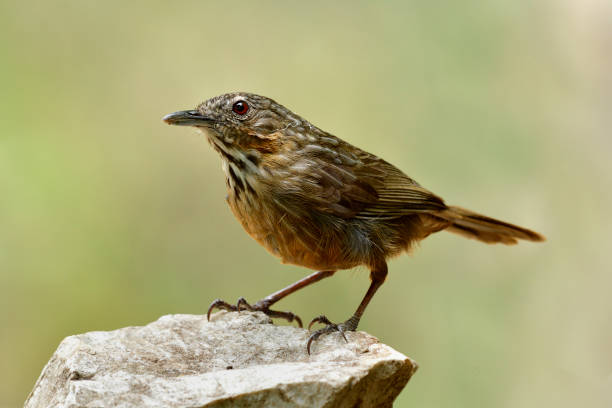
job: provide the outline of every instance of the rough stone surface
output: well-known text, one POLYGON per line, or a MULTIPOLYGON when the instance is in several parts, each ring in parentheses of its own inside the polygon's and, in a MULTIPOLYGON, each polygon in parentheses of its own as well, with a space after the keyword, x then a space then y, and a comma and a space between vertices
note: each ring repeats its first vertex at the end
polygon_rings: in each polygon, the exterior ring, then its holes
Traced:
POLYGON ((92 332, 65 338, 44 369, 24 407, 264 407, 389 407, 418 367, 413 361, 364 332, 347 333, 347 344, 337 332, 326 336, 314 343, 311 357, 305 351, 308 331, 294 327, 273 325, 268 317, 261 313, 236 313, 218 312, 208 323, 205 317, 192 315, 167 315, 144 327, 129 327, 109 332, 92 332))

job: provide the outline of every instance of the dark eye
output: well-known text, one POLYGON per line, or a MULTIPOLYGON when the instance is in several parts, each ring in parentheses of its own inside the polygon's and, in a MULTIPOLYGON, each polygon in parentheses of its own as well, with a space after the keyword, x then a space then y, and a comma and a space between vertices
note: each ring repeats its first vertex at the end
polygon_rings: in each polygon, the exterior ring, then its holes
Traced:
POLYGON ((239 115, 244 115, 248 112, 249 108, 248 104, 244 101, 239 101, 233 104, 232 111, 239 115))

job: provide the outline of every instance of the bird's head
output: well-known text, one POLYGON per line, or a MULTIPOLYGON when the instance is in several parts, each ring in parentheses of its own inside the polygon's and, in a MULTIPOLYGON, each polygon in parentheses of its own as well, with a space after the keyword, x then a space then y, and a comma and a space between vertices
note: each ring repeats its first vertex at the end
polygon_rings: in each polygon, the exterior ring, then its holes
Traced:
POLYGON ((167 123, 173 125, 193 126, 204 132, 215 148, 223 154, 232 151, 246 152, 254 150, 263 153, 275 153, 283 143, 285 138, 295 132, 284 132, 288 129, 302 126, 305 121, 281 105, 269 98, 263 96, 247 93, 239 92, 221 95, 210 99, 198 105, 196 109, 175 112, 167 115, 162 119, 167 123))

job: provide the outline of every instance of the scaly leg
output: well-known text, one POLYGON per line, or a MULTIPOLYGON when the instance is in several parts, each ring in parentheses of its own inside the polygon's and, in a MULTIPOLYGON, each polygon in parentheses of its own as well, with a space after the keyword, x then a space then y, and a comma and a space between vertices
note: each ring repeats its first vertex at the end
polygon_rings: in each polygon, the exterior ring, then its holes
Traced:
POLYGON ((346 342, 346 337, 343 332, 350 331, 355 331, 364 312, 370 301, 378 289, 384 282, 387 275, 387 266, 385 262, 382 262, 376 267, 372 269, 370 275, 371 283, 368 290, 356 311, 350 318, 343 323, 337 324, 332 323, 326 316, 322 315, 315 318, 311 321, 308 328, 310 329, 313 324, 318 322, 326 325, 325 327, 314 332, 309 338, 307 344, 307 351, 309 355, 312 342, 318 339, 321 335, 333 332, 340 332, 345 340, 346 342))

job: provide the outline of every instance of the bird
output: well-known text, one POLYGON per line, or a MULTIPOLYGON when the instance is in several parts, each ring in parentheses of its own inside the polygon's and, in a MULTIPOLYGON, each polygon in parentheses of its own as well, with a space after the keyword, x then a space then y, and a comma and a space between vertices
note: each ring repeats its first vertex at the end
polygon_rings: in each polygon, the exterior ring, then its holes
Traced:
POLYGON ((211 304, 207 313, 208 320, 214 309, 260 311, 274 318, 282 318, 302 326, 301 318, 292 312, 270 309, 273 304, 300 289, 333 275, 337 271, 363 266, 369 269, 370 285, 354 313, 343 323, 333 323, 324 315, 313 318, 307 329, 319 322, 323 327, 309 335, 306 349, 310 355, 312 343, 324 334, 338 332, 346 339, 345 332, 356 330, 366 308, 377 291, 387 278, 389 259, 409 251, 418 242, 432 234, 443 230, 489 244, 515 244, 520 240, 539 242, 546 239, 539 233, 459 207, 447 205, 443 199, 422 186, 392 164, 321 129, 268 97, 246 92, 233 92, 210 98, 193 109, 174 112, 163 117, 163 121, 170 125, 191 126, 203 133, 216 152, 220 155, 228 192, 226 199, 231 210, 249 235, 284 263, 301 266, 315 271, 304 278, 251 304, 241 296, 234 305, 218 298, 211 304))

